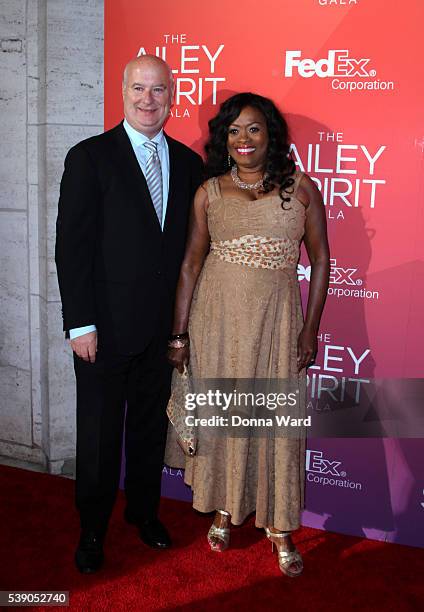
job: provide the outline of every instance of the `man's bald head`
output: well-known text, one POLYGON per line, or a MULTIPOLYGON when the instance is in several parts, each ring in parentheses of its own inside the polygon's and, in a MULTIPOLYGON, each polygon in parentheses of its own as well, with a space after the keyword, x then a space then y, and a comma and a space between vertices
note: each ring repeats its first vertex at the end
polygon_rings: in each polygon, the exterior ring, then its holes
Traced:
POLYGON ((174 88, 173 74, 167 63, 160 58, 152 55, 144 55, 129 61, 124 70, 122 86, 125 118, 132 127, 152 139, 161 129, 169 114, 174 88))
POLYGON ((168 64, 165 61, 158 57, 153 55, 143 55, 129 61, 125 67, 123 73, 123 85, 127 85, 126 84, 128 80, 128 75, 133 69, 138 68, 145 66, 156 66, 163 69, 167 71, 170 84, 173 92, 174 86, 174 79, 172 71, 168 64))

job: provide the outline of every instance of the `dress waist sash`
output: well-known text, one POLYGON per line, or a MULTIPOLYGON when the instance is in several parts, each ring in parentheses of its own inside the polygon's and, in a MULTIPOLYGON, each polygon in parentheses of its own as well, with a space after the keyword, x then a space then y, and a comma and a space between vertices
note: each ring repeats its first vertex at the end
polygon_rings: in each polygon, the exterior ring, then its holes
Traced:
POLYGON ((287 268, 295 268, 299 257, 299 244, 297 240, 272 238, 252 235, 247 235, 231 240, 211 241, 210 252, 222 260, 231 263, 248 266, 256 268, 264 268, 276 270, 287 268))

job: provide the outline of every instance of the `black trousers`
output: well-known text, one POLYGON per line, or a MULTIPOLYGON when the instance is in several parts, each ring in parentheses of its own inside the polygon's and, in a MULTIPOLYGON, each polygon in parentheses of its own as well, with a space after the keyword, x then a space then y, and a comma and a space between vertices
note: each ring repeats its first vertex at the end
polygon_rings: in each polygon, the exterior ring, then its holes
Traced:
POLYGON ((123 433, 125 426, 125 452, 126 456, 125 487, 128 508, 132 515, 142 520, 156 517, 159 505, 162 470, 167 428, 166 408, 170 393, 171 368, 166 360, 166 341, 162 335, 151 341, 142 353, 135 355, 116 355, 105 349, 99 349, 95 364, 88 363, 74 355, 74 363, 77 385, 77 454, 76 477, 76 504, 80 514, 82 528, 105 531, 111 514, 119 486, 123 433))

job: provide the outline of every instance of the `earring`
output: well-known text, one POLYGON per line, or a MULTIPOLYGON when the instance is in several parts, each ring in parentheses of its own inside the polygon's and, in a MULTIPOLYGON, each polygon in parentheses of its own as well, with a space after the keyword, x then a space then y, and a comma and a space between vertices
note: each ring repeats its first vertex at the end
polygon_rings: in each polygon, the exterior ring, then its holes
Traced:
POLYGON ((230 154, 229 153, 227 159, 228 167, 231 168, 232 164, 232 159, 230 154))

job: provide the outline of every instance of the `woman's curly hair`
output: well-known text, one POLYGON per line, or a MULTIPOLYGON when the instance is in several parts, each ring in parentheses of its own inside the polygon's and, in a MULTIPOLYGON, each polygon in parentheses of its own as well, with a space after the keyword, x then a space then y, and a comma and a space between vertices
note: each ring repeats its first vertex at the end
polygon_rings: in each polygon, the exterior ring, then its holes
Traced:
POLYGON ((208 177, 223 175, 229 171, 227 143, 229 127, 240 114, 243 109, 248 106, 258 109, 266 120, 269 141, 264 171, 268 174, 263 185, 263 193, 268 193, 278 186, 280 196, 285 203, 291 200, 287 195, 287 190, 294 182, 293 174, 296 168, 293 159, 289 156, 290 150, 288 139, 288 127, 284 118, 273 102, 269 99, 254 93, 246 92, 234 95, 221 104, 218 114, 209 121, 209 139, 205 146, 206 156, 206 172, 208 177))

